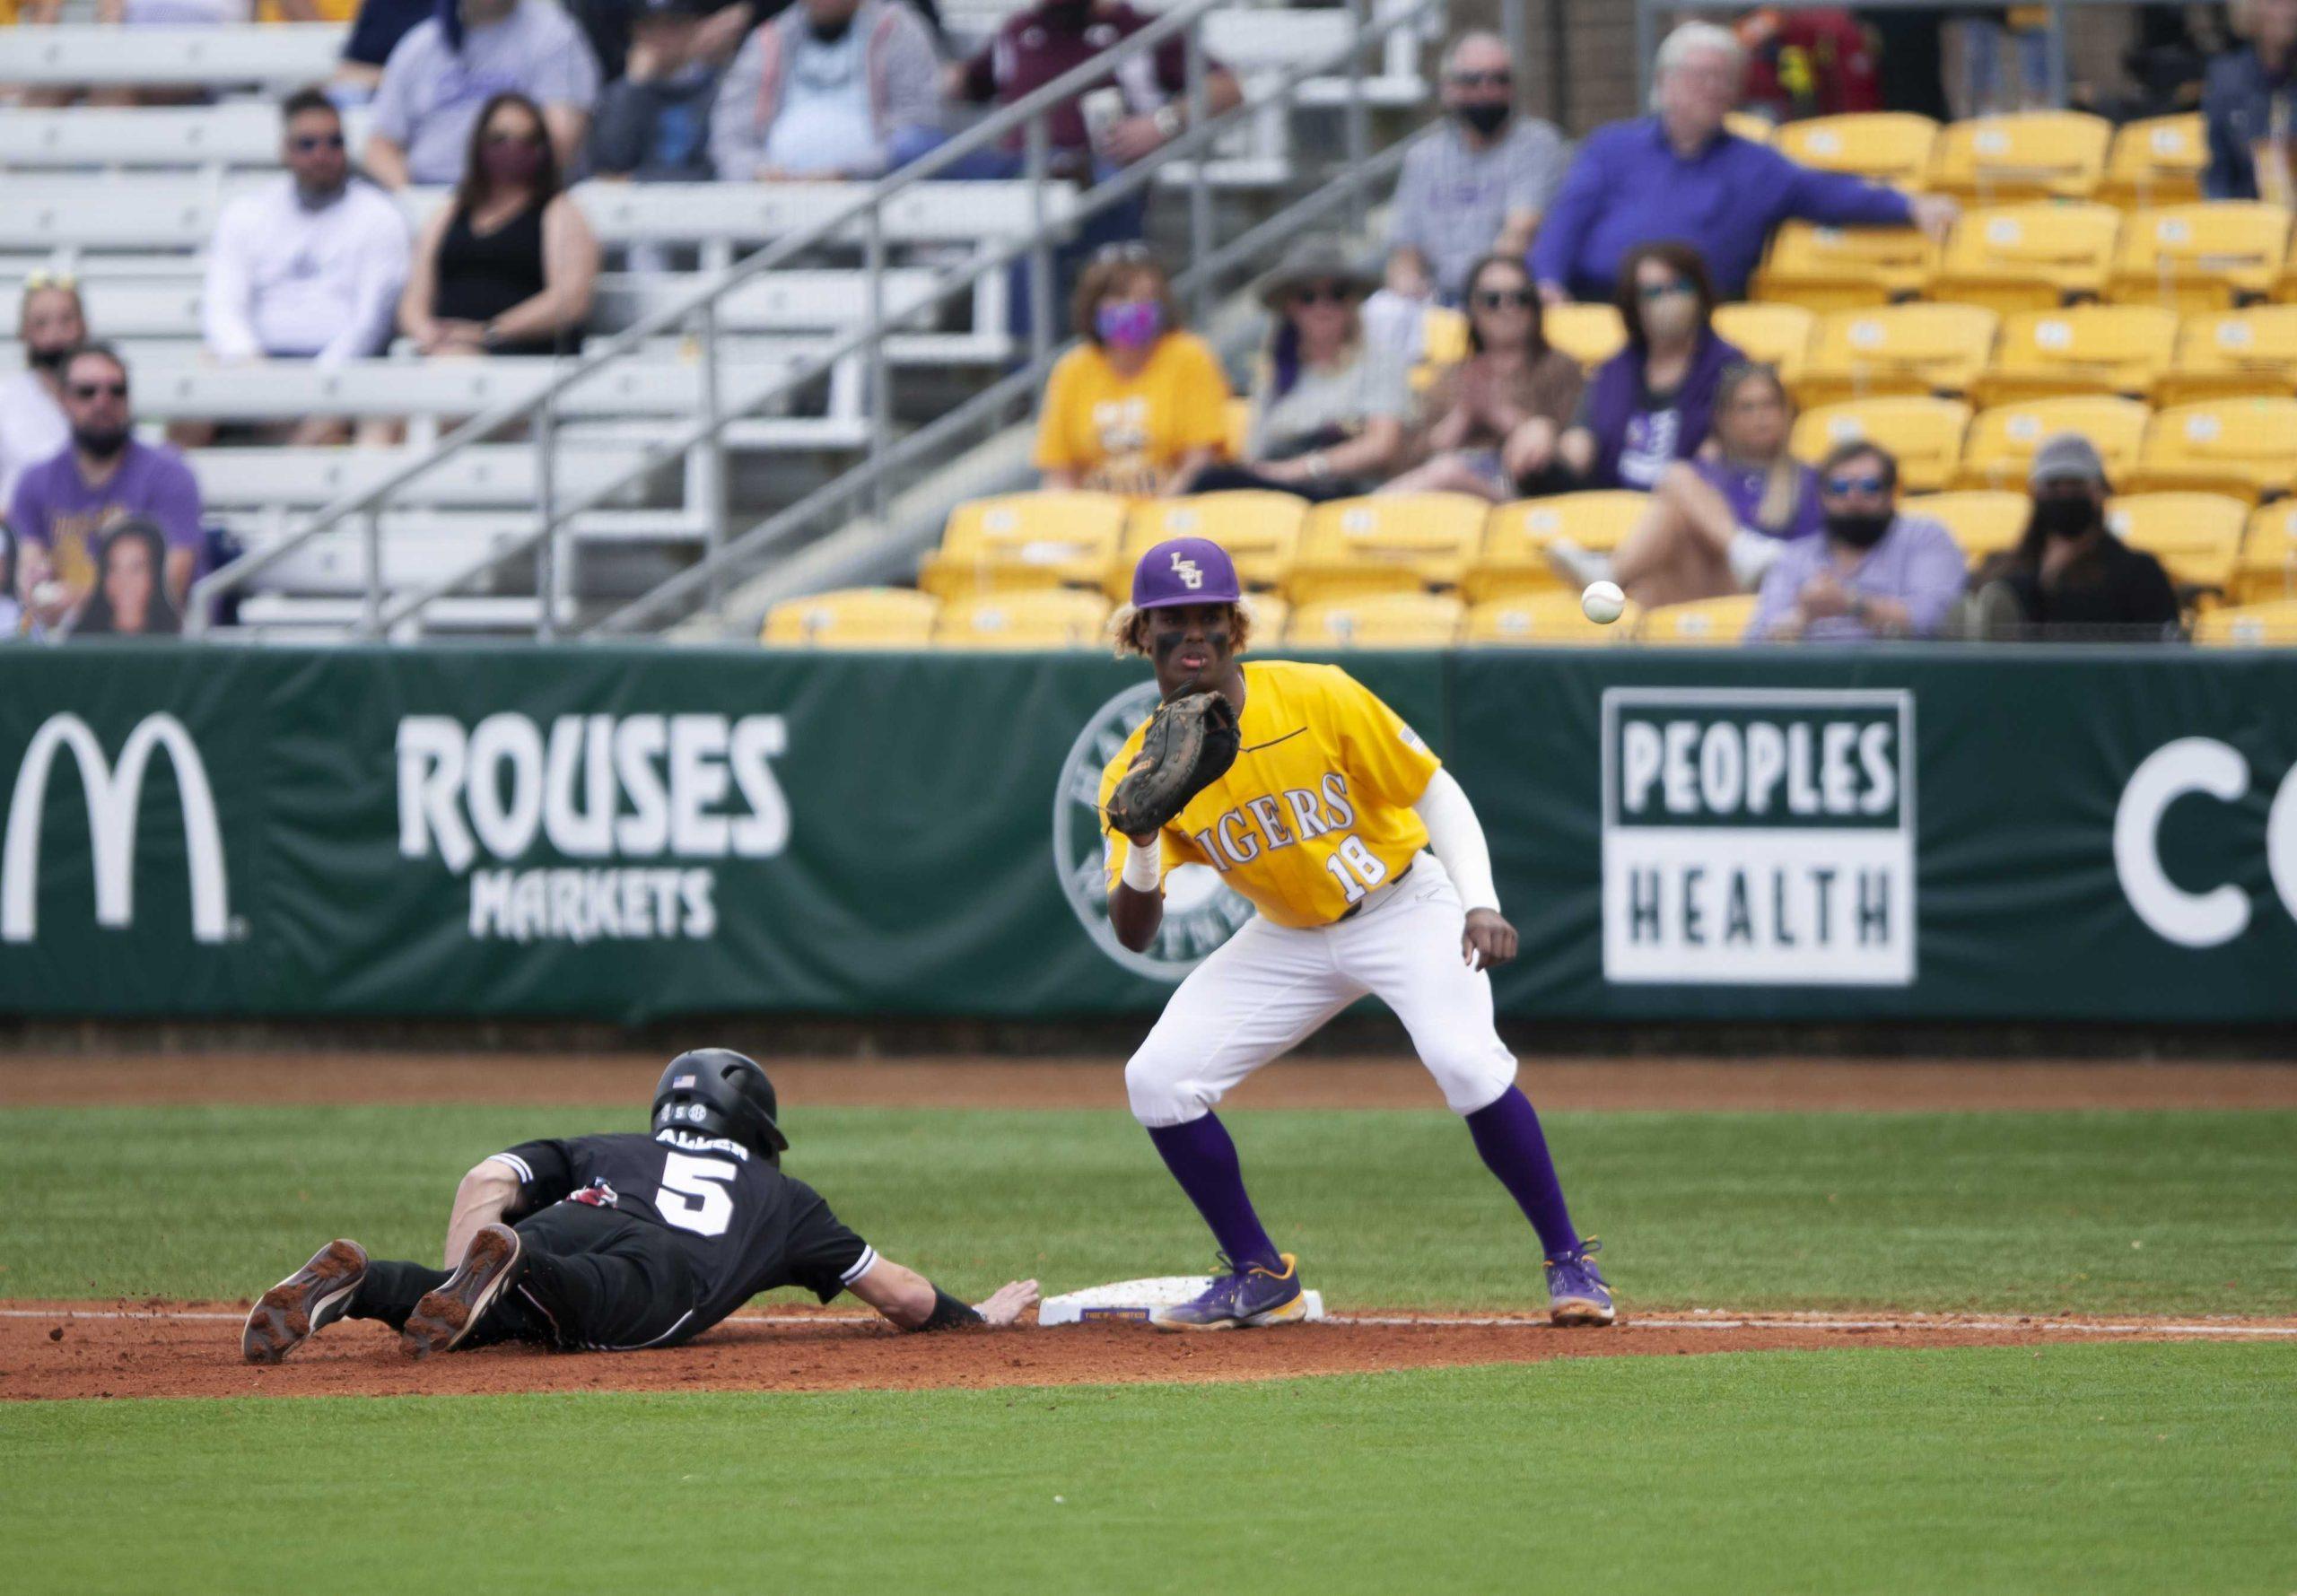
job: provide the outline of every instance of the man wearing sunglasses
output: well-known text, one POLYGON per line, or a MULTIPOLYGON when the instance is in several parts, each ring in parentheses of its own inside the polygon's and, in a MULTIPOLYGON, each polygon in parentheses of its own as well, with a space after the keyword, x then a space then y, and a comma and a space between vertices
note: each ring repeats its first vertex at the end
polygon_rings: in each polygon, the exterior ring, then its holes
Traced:
POLYGON ((98 547, 106 528, 123 519, 142 518, 158 525, 166 542, 165 587, 179 611, 195 573, 201 536, 202 501, 191 472, 175 449, 146 445, 134 439, 127 369, 109 347, 91 344, 72 353, 63 367, 63 405, 72 437, 69 448, 25 473, 16 485, 7 520, 21 540, 19 590, 37 624, 52 632, 75 613, 95 587, 98 547))
POLYGON ((1391 217, 1388 287, 1402 298, 1456 304, 1471 269, 1488 254, 1522 257, 1566 172, 1569 150, 1551 124, 1515 115, 1510 53, 1502 39, 1479 31, 1461 36, 1445 57, 1442 98, 1447 118, 1445 126, 1411 149, 1402 168, 1391 217))
POLYGON ((340 115, 324 93, 314 88, 295 93, 283 105, 283 178, 232 200, 223 209, 210 249, 203 301, 204 336, 209 354, 227 364, 282 358, 329 365, 380 354, 389 344, 397 301, 409 268, 409 233, 398 207, 379 188, 351 172, 340 115))
POLYGON ((1756 609, 1745 633, 1749 641, 1810 641, 1838 643, 1930 637, 1937 634, 1965 587, 1967 563, 1950 533, 1937 521, 1898 512, 1898 463, 1889 452, 1873 442, 1853 440, 1838 445, 1819 466, 1819 498, 1825 536, 1788 542, 1762 581, 1756 609))

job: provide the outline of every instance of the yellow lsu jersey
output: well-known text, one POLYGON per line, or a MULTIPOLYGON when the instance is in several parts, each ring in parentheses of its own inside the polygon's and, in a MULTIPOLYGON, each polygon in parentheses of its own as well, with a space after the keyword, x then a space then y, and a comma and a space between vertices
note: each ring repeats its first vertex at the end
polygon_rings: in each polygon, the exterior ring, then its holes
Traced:
MULTIPOLYGON (((1338 667, 1273 661, 1244 664, 1246 694, 1240 719, 1241 752, 1227 773, 1194 797, 1160 834, 1160 874, 1186 862, 1210 866, 1269 920, 1292 929, 1330 925, 1405 868, 1428 840, 1414 807, 1440 763, 1420 737, 1384 702, 1338 667)), ((1145 721, 1105 769, 1100 792, 1103 809, 1143 742, 1145 721)), ((1110 833, 1106 852, 1107 883, 1113 892, 1131 843, 1110 833)))

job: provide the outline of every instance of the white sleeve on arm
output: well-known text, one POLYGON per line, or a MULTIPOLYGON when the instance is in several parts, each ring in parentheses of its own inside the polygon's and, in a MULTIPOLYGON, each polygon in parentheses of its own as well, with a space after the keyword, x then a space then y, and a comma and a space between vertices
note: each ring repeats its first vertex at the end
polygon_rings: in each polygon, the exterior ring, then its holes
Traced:
POLYGON ((1446 769, 1437 769, 1414 807, 1428 832, 1430 848, 1453 879, 1466 910, 1499 908, 1488 844, 1482 827, 1463 789, 1446 769))

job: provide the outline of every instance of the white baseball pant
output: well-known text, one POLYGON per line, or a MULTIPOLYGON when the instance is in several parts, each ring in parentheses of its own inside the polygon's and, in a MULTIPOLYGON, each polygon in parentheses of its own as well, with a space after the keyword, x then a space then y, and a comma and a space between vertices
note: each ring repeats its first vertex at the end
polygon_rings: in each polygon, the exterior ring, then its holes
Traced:
POLYGON ((1490 1104, 1514 1083, 1517 1061, 1496 1033, 1490 977, 1463 963, 1464 911, 1453 881, 1434 854, 1422 850, 1403 879, 1367 900, 1362 911, 1328 927, 1308 929, 1283 928, 1256 915, 1184 979, 1126 1068, 1131 1111, 1144 1126, 1158 1129, 1205 1115, 1238 1083, 1302 1041, 1350 1003, 1369 992, 1397 1014, 1452 1110, 1464 1116, 1490 1104))

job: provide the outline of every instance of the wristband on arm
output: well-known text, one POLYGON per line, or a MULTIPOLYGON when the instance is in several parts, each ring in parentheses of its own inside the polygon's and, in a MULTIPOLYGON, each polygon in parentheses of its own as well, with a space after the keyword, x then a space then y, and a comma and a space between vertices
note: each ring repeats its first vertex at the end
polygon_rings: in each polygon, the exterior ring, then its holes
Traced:
POLYGON ((919 1333, 933 1331, 967 1325, 980 1325, 985 1322, 981 1314, 971 1306, 953 1297, 935 1286, 936 1302, 932 1313, 918 1328, 919 1333))

